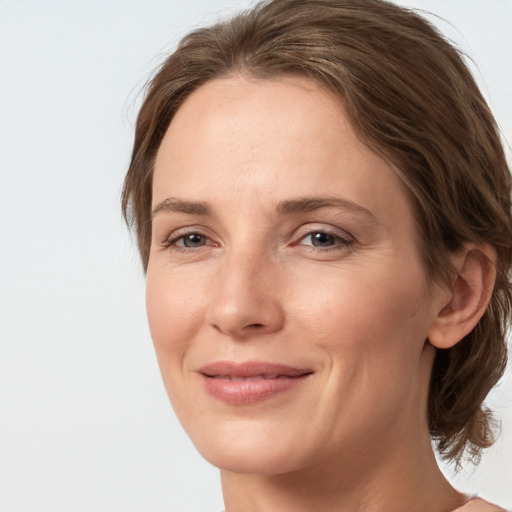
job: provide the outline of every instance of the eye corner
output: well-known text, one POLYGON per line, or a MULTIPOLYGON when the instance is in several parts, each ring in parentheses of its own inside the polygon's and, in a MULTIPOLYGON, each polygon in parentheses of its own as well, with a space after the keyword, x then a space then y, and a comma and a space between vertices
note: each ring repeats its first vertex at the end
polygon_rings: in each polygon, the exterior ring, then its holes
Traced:
POLYGON ((313 225, 309 225, 300 230, 295 237, 295 241, 293 245, 299 245, 317 248, 327 248, 340 245, 347 246, 353 244, 355 240, 353 236, 346 231, 339 228, 313 225), (305 239, 309 239, 311 243, 304 243, 305 239))
POLYGON ((158 244, 164 249, 178 253, 190 254, 199 253, 214 248, 220 247, 222 245, 213 236, 202 229, 193 226, 174 231, 158 244))

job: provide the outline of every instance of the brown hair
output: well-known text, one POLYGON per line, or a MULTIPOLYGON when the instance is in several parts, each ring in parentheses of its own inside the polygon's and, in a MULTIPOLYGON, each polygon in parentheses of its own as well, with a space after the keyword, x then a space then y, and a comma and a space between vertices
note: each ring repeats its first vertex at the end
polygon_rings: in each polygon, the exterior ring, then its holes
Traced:
POLYGON ((505 336, 512 309, 510 274, 512 259, 511 179, 495 121, 472 76, 459 53, 428 21, 411 11, 382 0, 274 0, 264 2, 228 21, 195 31, 184 38, 175 52, 169 56, 151 82, 138 118, 131 164, 125 180, 122 201, 125 218, 135 227, 143 266, 147 267, 151 237, 152 172, 155 156, 173 115, 189 94, 207 81, 237 73, 260 78, 269 78, 288 73, 305 75, 335 91, 342 100, 353 126, 363 141, 393 164, 408 190, 420 230, 420 243, 427 273, 433 280, 443 280, 454 274, 448 256, 468 242, 492 244, 497 252, 496 283, 488 309, 474 330, 452 348, 437 351, 432 373, 428 408, 430 432, 445 458, 459 461, 466 447, 476 461, 481 448, 490 446, 494 439, 491 413, 483 407, 483 400, 502 375, 507 361, 505 336))

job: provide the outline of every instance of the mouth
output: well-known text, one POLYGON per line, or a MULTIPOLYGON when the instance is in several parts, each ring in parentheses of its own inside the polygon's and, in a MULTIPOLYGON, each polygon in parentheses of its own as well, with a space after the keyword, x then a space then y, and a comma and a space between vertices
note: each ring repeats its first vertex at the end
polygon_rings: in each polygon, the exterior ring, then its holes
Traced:
POLYGON ((253 362, 240 363, 224 362, 217 362, 205 366, 199 370, 199 374, 203 380, 207 391, 214 398, 230 405, 245 405, 269 399, 274 396, 291 390, 304 382, 314 372, 309 369, 302 369, 280 364, 253 362))
POLYGON ((263 375, 253 376, 241 377, 226 375, 205 375, 208 377, 216 379, 222 379, 234 381, 248 381, 265 380, 281 378, 297 378, 301 376, 293 376, 273 374, 274 375, 263 375))

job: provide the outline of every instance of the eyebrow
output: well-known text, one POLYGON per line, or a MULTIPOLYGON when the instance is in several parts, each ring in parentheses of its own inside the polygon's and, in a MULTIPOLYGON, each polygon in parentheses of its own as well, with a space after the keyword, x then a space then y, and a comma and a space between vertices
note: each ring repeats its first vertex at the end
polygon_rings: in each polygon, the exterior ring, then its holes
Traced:
POLYGON ((174 212, 181 213, 204 216, 214 216, 211 206, 205 202, 196 202, 186 201, 171 197, 169 197, 157 204, 152 210, 152 218, 159 212, 174 212))
POLYGON ((347 208, 371 217, 372 219, 376 220, 374 213, 355 202, 334 196, 326 196, 310 197, 306 197, 288 200, 279 203, 277 209, 279 213, 287 214, 312 212, 319 209, 336 207, 347 208))
MULTIPOLYGON (((282 201, 278 203, 277 208, 278 213, 283 214, 307 213, 324 208, 330 208, 337 207, 346 208, 366 215, 376 221, 374 214, 369 210, 358 204, 352 201, 337 197, 327 196, 309 196, 282 201)), ((195 202, 169 197, 157 204, 152 210, 152 217, 161 212, 174 212, 195 215, 214 217, 213 208, 206 202, 195 202)))

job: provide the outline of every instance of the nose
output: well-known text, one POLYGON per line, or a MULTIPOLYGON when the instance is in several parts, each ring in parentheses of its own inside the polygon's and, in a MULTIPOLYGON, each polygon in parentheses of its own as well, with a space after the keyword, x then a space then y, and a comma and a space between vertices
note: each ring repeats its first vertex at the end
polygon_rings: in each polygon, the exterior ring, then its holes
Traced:
POLYGON ((273 333, 280 330, 284 324, 285 316, 282 302, 279 297, 280 293, 279 279, 275 275, 279 273, 276 264, 263 257, 246 256, 239 254, 226 259, 223 266, 216 279, 216 288, 213 292, 207 317, 208 323, 222 333, 236 339, 245 339, 255 336, 273 333))

